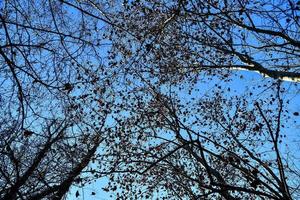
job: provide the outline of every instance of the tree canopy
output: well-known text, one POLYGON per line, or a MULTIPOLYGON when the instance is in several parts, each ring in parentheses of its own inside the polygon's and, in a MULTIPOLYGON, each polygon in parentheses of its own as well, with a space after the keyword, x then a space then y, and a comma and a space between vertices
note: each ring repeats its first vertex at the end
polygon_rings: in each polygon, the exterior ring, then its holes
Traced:
POLYGON ((300 162, 297 154, 299 150, 300 104, 299 88, 300 72, 300 2, 287 0, 267 1, 219 0, 198 1, 170 0, 94 1, 52 0, 16 0, 2 2, 0 22, 0 108, 0 175, 0 199, 66 199, 71 187, 77 185, 81 187, 103 177, 110 179, 106 187, 92 192, 92 196, 102 192, 110 193, 113 199, 293 199, 300 198, 300 162))

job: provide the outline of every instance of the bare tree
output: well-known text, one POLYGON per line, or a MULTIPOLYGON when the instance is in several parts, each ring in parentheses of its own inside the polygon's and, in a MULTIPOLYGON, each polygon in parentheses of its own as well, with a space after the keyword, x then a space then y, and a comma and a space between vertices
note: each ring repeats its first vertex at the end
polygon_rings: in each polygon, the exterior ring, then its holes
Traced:
MULTIPOLYGON (((86 141, 94 141, 90 144, 79 142, 77 138, 69 134, 67 124, 63 122, 54 122, 46 127, 44 131, 38 136, 25 136, 26 138, 20 134, 20 130, 13 128, 4 130, 1 134, 1 178, 1 199, 45 199, 43 198, 61 199, 67 192, 72 184, 79 180, 81 171, 86 167, 91 159, 94 155, 101 141, 100 136, 91 138, 85 133, 86 141)), ((23 134, 34 134, 26 132, 23 134)))
POLYGON ((299 111, 291 112, 290 101, 298 98, 299 64, 299 2, 283 1, 243 1, 239 0, 177 1, 136 0, 132 1, 94 1, 8 0, 3 3, 1 15, 0 48, 0 94, 1 116, 0 120, 1 186, 0 199, 62 199, 73 184, 84 183, 107 175, 111 180, 104 190, 114 192, 119 199, 133 198, 137 199, 155 197, 166 199, 291 199, 299 197, 299 160, 290 155, 291 135, 285 134, 297 127, 299 111), (257 83, 247 83, 243 90, 234 93, 231 81, 245 81, 239 70, 255 71, 271 79, 263 78, 257 83), (296 81, 295 85, 287 84, 284 80, 296 81))
POLYGON ((111 181, 106 189, 115 192, 120 200, 132 197, 136 199, 155 197, 181 199, 237 199, 242 198, 259 199, 291 199, 299 197, 299 158, 291 157, 284 145, 293 146, 291 139, 287 139, 288 132, 297 128, 299 112, 290 112, 289 99, 289 92, 298 95, 298 83, 293 91, 283 80, 299 82, 299 3, 288 1, 271 2, 267 1, 151 1, 126 1, 102 12, 114 23, 107 37, 113 41, 110 55, 111 67, 119 68, 124 74, 124 83, 127 87, 119 98, 123 100, 119 108, 126 110, 126 115, 120 115, 116 121, 121 125, 113 131, 116 143, 107 154, 112 166, 109 170, 99 170, 99 174, 110 174, 111 181), (239 91, 239 95, 234 95, 229 81, 239 79, 243 82, 243 73, 233 73, 234 70, 254 71, 263 75, 258 84, 250 82, 247 89, 239 91), (202 89, 209 86, 210 90, 202 89), (220 81, 214 85, 216 79, 220 81))
POLYGON ((175 1, 153 1, 126 1, 122 6, 117 4, 115 14, 110 15, 114 20, 115 24, 122 26, 124 31, 119 29, 110 37, 116 41, 115 48, 136 65, 145 66, 157 66, 158 70, 148 69, 149 73, 154 73, 158 76, 179 76, 198 74, 204 72, 220 74, 219 69, 224 71, 239 70, 255 71, 265 76, 292 81, 298 81, 300 76, 299 71, 299 1, 247 1, 235 0, 187 1, 183 0, 175 1))
POLYGON ((2 1, 0 20, 0 41, 0 102, 1 112, 0 123, 0 153, 1 157, 0 166, 0 199, 62 199, 68 191, 72 184, 84 183, 88 177, 81 178, 80 174, 96 154, 96 151, 101 144, 108 129, 107 124, 107 116, 111 113, 110 104, 113 100, 112 96, 113 92, 110 86, 113 82, 112 71, 104 68, 104 63, 102 59, 105 55, 100 52, 105 49, 105 42, 100 33, 103 27, 102 21, 96 20, 87 16, 83 13, 59 1, 42 0, 43 1, 2 1))
POLYGON ((293 120, 300 121, 296 119, 288 120, 293 114, 288 111, 287 99, 283 99, 282 95, 285 91, 281 84, 271 83, 271 89, 266 96, 261 97, 248 93, 242 96, 229 96, 224 88, 217 89, 200 99, 184 101, 177 96, 176 89, 160 92, 151 89, 148 94, 148 102, 143 99, 146 95, 132 97, 137 102, 131 107, 127 107, 132 117, 119 120, 123 128, 114 131, 117 144, 112 146, 113 150, 106 156, 111 156, 111 161, 114 166, 111 170, 110 181, 107 190, 115 191, 120 199, 132 197, 136 199, 157 197, 161 199, 276 199, 297 199, 299 195, 299 158, 291 156, 287 149, 296 145, 288 138, 294 135, 288 131, 295 128, 293 120), (115 189, 120 188, 122 193, 115 189))

